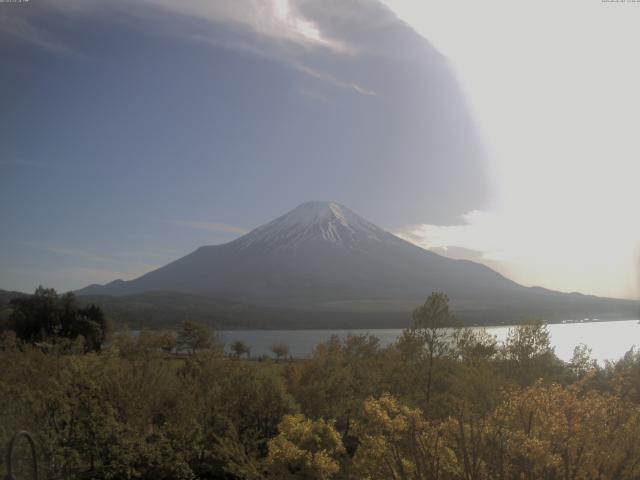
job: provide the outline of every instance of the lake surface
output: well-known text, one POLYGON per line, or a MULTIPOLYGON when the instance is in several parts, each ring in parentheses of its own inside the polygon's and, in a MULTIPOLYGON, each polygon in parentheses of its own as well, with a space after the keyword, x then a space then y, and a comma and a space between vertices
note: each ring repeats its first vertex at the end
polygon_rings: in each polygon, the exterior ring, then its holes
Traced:
MULTIPOLYGON (((567 361, 571 359, 574 347, 579 344, 584 343, 592 349, 592 356, 601 363, 607 360, 618 360, 633 346, 640 346, 640 325, 637 320, 626 320, 624 321, 558 324, 549 324, 549 329, 556 354, 560 359, 567 361)), ((394 342, 402 333, 402 329, 356 329, 352 330, 257 330, 235 331, 219 331, 218 335, 227 347, 234 341, 241 340, 251 347, 251 356, 273 355, 270 350, 274 343, 283 343, 289 345, 292 357, 309 357, 316 345, 328 340, 333 334, 345 339, 349 334, 370 334, 379 338, 381 346, 386 346, 394 342)), ((507 326, 485 328, 488 332, 496 336, 499 341, 504 341, 511 327, 507 326)))

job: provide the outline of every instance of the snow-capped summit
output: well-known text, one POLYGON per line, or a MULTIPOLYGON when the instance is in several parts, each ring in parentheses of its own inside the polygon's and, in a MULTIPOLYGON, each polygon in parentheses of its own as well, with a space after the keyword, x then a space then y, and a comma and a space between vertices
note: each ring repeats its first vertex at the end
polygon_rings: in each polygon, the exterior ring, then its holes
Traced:
POLYGON ((311 201, 300 205, 284 215, 254 230, 236 241, 240 248, 246 248, 250 246, 260 246, 281 249, 295 248, 310 242, 326 242, 349 248, 363 248, 367 243, 374 242, 393 241, 397 238, 364 219, 348 208, 335 202, 329 201, 311 201))

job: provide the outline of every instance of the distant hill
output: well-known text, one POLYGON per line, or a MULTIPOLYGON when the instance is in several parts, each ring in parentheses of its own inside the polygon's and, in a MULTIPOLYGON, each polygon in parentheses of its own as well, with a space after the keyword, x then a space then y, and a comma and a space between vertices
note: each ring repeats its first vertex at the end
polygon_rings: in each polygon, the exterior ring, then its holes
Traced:
POLYGON ((15 298, 21 298, 29 296, 29 294, 21 292, 13 291, 8 291, 0 289, 0 316, 2 312, 6 312, 9 306, 10 301, 15 298))
POLYGON ((8 303, 11 299, 15 298, 19 298, 28 296, 29 294, 21 292, 15 291, 8 291, 0 289, 0 305, 4 305, 8 303))
POLYGON ((187 319, 211 325, 217 329, 267 329, 376 328, 407 327, 411 322, 405 311, 387 312, 356 312, 345 310, 329 311, 320 309, 291 308, 268 306, 258 306, 177 292, 147 292, 125 296, 82 296, 78 298, 82 304, 93 303, 100 305, 107 315, 116 321, 116 325, 125 325, 133 329, 139 329, 144 327, 159 328, 172 328, 187 319))
POLYGON ((116 280, 104 286, 92 285, 76 292, 87 301, 94 300, 115 316, 150 323, 167 323, 190 316, 222 325, 251 328, 302 327, 326 327, 362 325, 405 326, 411 310, 434 290, 445 292, 450 296, 455 314, 466 323, 488 324, 513 323, 533 315, 542 315, 550 321, 587 318, 613 319, 638 318, 640 314, 639 302, 557 292, 537 287, 524 287, 481 264, 470 261, 450 259, 418 247, 387 232, 335 202, 309 202, 227 244, 201 247, 188 255, 131 281, 116 280))

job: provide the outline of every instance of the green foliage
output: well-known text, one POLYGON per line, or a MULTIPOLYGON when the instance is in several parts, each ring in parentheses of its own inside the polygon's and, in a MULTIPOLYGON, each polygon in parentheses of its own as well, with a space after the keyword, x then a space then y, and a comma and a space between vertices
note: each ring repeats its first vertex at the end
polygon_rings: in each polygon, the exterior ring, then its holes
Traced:
POLYGON ((532 318, 517 327, 510 329, 505 346, 505 356, 509 359, 522 364, 536 359, 542 357, 551 355, 553 352, 550 341, 550 337, 548 328, 545 322, 541 319, 537 318, 532 318))
POLYGON ((233 342, 230 346, 231 350, 235 353, 236 358, 240 358, 243 355, 247 355, 248 358, 250 354, 250 348, 243 341, 239 340, 233 342))
POLYGON ((505 367, 508 375, 517 380, 520 385, 530 385, 538 379, 544 377, 554 380, 562 379, 562 368, 555 354, 551 345, 548 327, 544 320, 537 318, 532 318, 520 325, 510 329, 501 355, 506 359, 505 367))
POLYGON ((463 362, 469 364, 474 364, 492 359, 498 354, 498 344, 495 336, 487 333, 485 330, 476 330, 469 328, 461 328, 453 331, 453 340, 455 347, 455 351, 463 362))
POLYGON ((413 312, 412 317, 414 322, 412 332, 414 339, 421 343, 422 347, 419 352, 425 352, 427 359, 427 367, 425 385, 425 392, 426 404, 431 400, 432 390, 438 359, 448 354, 450 349, 450 343, 448 339, 448 333, 445 327, 452 326, 453 318, 449 310, 449 299, 444 293, 434 292, 427 299, 424 304, 420 306, 413 312))
POLYGON ((313 418, 335 419, 337 428, 347 438, 352 424, 363 401, 369 396, 379 393, 382 387, 383 364, 384 360, 376 337, 364 335, 362 336, 349 336, 343 341, 334 335, 328 342, 318 345, 314 351, 311 361, 292 365, 285 371, 290 390, 301 406, 303 413, 313 418))
POLYGON ((107 329, 107 321, 100 308, 95 305, 79 307, 73 294, 69 293, 58 295, 55 290, 38 287, 32 296, 15 298, 10 301, 11 311, 8 322, 8 329, 15 331, 17 338, 24 342, 30 343, 55 341, 60 338, 73 339, 83 338, 84 343, 84 350, 89 351, 98 351, 105 341, 107 329))
POLYGON ((598 368, 597 362, 591 357, 591 348, 584 344, 580 344, 575 347, 571 360, 568 365, 570 380, 577 380, 582 379, 586 375, 597 370, 598 368))

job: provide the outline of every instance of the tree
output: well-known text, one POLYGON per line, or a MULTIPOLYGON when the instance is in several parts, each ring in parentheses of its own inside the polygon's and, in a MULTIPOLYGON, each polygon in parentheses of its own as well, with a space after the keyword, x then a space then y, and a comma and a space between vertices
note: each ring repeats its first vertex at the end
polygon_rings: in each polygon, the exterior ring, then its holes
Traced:
POLYGON ((98 306, 92 304, 78 310, 71 316, 72 320, 66 327, 63 335, 69 338, 76 338, 81 336, 85 339, 85 351, 99 351, 106 338, 107 328, 107 321, 105 315, 98 306))
POLYGON ((47 289, 40 286, 35 291, 33 296, 11 299, 12 312, 9 319, 10 326, 20 340, 29 343, 41 342, 48 339, 65 338, 73 340, 80 337, 84 338, 85 351, 96 351, 100 349, 105 340, 107 329, 107 320, 101 309, 94 304, 79 308, 74 293, 69 293, 59 296, 54 289, 47 289))
POLYGON ((377 399, 371 398, 364 403, 363 417, 356 430, 361 443, 354 458, 354 463, 358 478, 381 479, 385 478, 396 479, 435 480, 446 478, 447 473, 454 471, 456 464, 453 452, 447 445, 446 430, 444 426, 426 420, 419 409, 413 409, 403 405, 395 398, 387 393, 377 399))
POLYGON ((497 339, 495 335, 489 334, 485 329, 459 328, 453 334, 453 339, 455 348, 454 352, 457 357, 464 362, 470 364, 488 360, 494 357, 498 351, 497 339))
POLYGON ((49 289, 39 286, 32 296, 21 298, 15 298, 10 301, 12 312, 9 319, 10 328, 16 332, 16 336, 21 340, 30 343, 44 340, 47 336, 57 335, 61 328, 59 306, 57 292, 53 289, 49 289))
POLYGON ((213 331, 206 325, 191 321, 184 321, 178 335, 177 344, 179 349, 188 351, 192 353, 199 351, 213 348, 215 344, 213 331))
MULTIPOLYGON (((170 353, 174 352, 178 347, 178 334, 174 331, 155 331, 146 329, 142 329, 135 339, 131 338, 130 340, 135 340, 134 345, 131 345, 130 349, 135 350, 149 354, 155 354, 159 352, 170 353)), ((186 349, 188 345, 181 345, 181 348, 186 349)), ((122 341, 118 341, 118 344, 122 345, 122 341)))
POLYGON ((505 352, 507 357, 520 363, 524 363, 530 360, 553 353, 553 348, 551 347, 550 336, 547 324, 543 319, 537 318, 531 318, 515 328, 510 329, 505 344, 505 352))
POLYGON ((378 339, 369 335, 350 335, 344 340, 334 335, 327 341, 316 346, 310 359, 289 365, 285 372, 290 390, 299 402, 305 415, 312 418, 330 418, 336 420, 336 427, 343 436, 345 447, 350 448, 350 429, 363 401, 371 395, 378 395, 382 392, 378 388, 382 374, 381 366, 384 361, 380 352, 378 339))
POLYGON ((294 412, 295 403, 286 390, 286 386, 281 376, 281 369, 270 363, 230 361, 212 351, 204 351, 188 357, 180 373, 181 383, 173 414, 172 429, 180 447, 189 449, 190 463, 199 478, 259 478, 252 470, 261 466, 259 460, 267 455, 267 441, 277 435, 278 426, 284 415, 294 412), (223 475, 224 471, 231 475, 223 475))
POLYGON ((290 349, 288 345, 283 343, 276 343, 272 345, 271 349, 272 353, 276 356, 276 360, 279 361, 280 359, 289 355, 290 349))
POLYGON ((553 379, 562 373, 563 366, 554 353, 547 324, 542 318, 531 318, 516 327, 510 329, 502 351, 503 355, 507 361, 508 372, 520 385, 530 385, 539 378, 546 377, 553 379))
POLYGON ((246 354, 248 358, 250 355, 250 349, 244 342, 240 340, 236 340, 236 341, 232 343, 230 347, 231 349, 234 353, 236 357, 236 358, 240 358, 241 356, 246 354))
POLYGON ((268 451, 267 464, 276 478, 287 479, 308 479, 327 480, 334 477, 340 470, 340 464, 338 458, 345 452, 340 436, 331 421, 327 422, 321 419, 313 421, 300 414, 295 415, 285 415, 278 427, 279 434, 268 442, 268 451))
POLYGON ((591 370, 597 369, 598 365, 596 361, 591 356, 591 349, 586 345, 581 343, 574 348, 572 358, 568 365, 570 374, 573 378, 571 379, 579 379, 585 376, 591 370))
POLYGON ((616 396, 609 396, 593 391, 582 393, 576 388, 565 388, 557 384, 544 387, 540 381, 532 387, 511 393, 489 417, 487 428, 488 448, 485 452, 488 478, 548 479, 553 480, 578 479, 634 479, 640 477, 640 463, 636 460, 640 455, 640 410, 637 405, 627 403, 616 396))
POLYGON ((424 304, 415 309, 412 316, 414 322, 412 329, 423 344, 426 349, 427 359, 426 403, 430 401, 433 379, 435 359, 447 353, 449 349, 449 343, 446 338, 447 334, 445 327, 449 327, 453 324, 454 318, 449 310, 449 300, 447 295, 437 292, 433 292, 427 299, 424 304))

